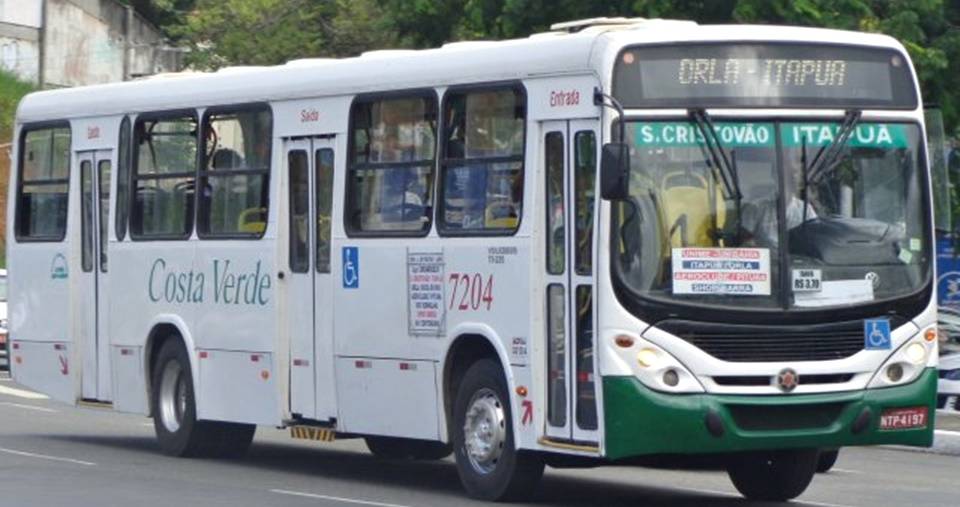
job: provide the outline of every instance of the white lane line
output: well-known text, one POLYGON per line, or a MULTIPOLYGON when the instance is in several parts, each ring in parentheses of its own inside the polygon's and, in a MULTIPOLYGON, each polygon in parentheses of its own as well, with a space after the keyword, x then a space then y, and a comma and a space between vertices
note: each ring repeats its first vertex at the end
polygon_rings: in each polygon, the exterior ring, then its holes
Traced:
MULTIPOLYGON (((695 488, 691 488, 678 486, 669 486, 669 489, 674 489, 694 493, 706 494, 736 498, 743 498, 740 494, 733 493, 725 491, 695 488)), ((840 504, 835 504, 812 501, 808 501, 800 499, 795 499, 796 505, 809 505, 819 507, 852 507, 852 506, 840 504)))
POLYGON ((55 461, 87 466, 96 466, 96 463, 54 456, 45 455, 32 453, 10 449, 0 447, 0 453, 5 453, 15 455, 55 461))
POLYGON ((841 504, 836 504, 823 502, 809 501, 804 500, 800 499, 795 499, 794 502, 797 502, 793 505, 810 505, 820 507, 850 507, 852 506, 841 504))
POLYGON ((714 495, 730 497, 735 497, 739 498, 741 495, 725 491, 712 490, 706 489, 695 488, 691 488, 679 486, 671 486, 666 487, 669 489, 674 490, 679 490, 694 493, 714 495))
POLYGON ((839 468, 833 468, 829 471, 831 472, 835 472, 843 474, 862 474, 865 472, 854 470, 845 469, 839 468))
POLYGON ((30 410, 51 413, 57 413, 57 411, 49 408, 35 406, 16 403, 8 402, 0 402, 0 405, 8 406, 30 410))
POLYGON ((0 386, 0 394, 14 396, 26 399, 34 399, 38 400, 43 399, 48 399, 48 396, 30 391, 0 386))
POLYGON ((960 431, 940 430, 935 430, 935 434, 937 435, 941 435, 950 436, 960 437, 960 431))
POLYGON ((301 497, 334 501, 338 502, 379 507, 409 507, 404 505, 371 501, 347 498, 323 495, 287 490, 273 489, 269 491, 278 494, 301 497))

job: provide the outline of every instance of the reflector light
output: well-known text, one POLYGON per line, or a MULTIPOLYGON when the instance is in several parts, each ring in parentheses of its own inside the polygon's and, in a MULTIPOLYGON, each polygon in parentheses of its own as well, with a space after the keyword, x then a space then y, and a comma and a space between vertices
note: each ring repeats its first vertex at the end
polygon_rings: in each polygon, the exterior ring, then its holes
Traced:
POLYGON ((615 344, 622 348, 629 348, 633 346, 635 342, 633 338, 629 336, 625 335, 618 335, 615 339, 615 344))

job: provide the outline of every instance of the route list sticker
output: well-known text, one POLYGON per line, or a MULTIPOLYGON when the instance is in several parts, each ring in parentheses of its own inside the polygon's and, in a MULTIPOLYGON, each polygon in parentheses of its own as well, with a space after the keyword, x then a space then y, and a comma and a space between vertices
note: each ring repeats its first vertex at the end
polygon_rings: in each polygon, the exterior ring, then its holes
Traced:
POLYGON ((755 248, 673 248, 672 256, 673 294, 714 295, 771 295, 769 249, 755 248))
POLYGON ((416 253, 407 251, 407 270, 409 315, 408 319, 409 331, 411 335, 441 336, 444 331, 445 310, 444 305, 444 264, 442 252, 428 253, 416 253))

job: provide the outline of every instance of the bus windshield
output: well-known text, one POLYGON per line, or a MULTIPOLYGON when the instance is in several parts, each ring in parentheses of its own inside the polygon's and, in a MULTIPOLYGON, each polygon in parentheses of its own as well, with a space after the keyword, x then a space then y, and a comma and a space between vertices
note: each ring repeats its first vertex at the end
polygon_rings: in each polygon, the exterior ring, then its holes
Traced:
POLYGON ((614 271, 619 282, 636 295, 672 303, 777 309, 838 307, 875 302, 914 293, 929 280, 931 246, 928 240, 920 129, 915 123, 851 123, 845 130, 839 122, 755 122, 719 121, 706 125, 685 121, 631 121, 625 127, 631 150, 630 198, 613 206, 614 271), (705 133, 717 140, 717 149, 704 140, 705 133))

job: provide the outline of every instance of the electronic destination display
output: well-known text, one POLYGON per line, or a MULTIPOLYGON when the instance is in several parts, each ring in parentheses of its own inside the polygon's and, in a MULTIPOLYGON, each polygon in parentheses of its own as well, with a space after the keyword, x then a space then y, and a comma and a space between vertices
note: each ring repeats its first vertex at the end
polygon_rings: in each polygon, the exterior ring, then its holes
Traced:
POLYGON ((908 61, 899 53, 890 49, 818 44, 776 43, 700 44, 702 43, 631 47, 620 53, 614 71, 613 94, 626 108, 673 107, 759 107, 916 109, 918 102, 908 61))

